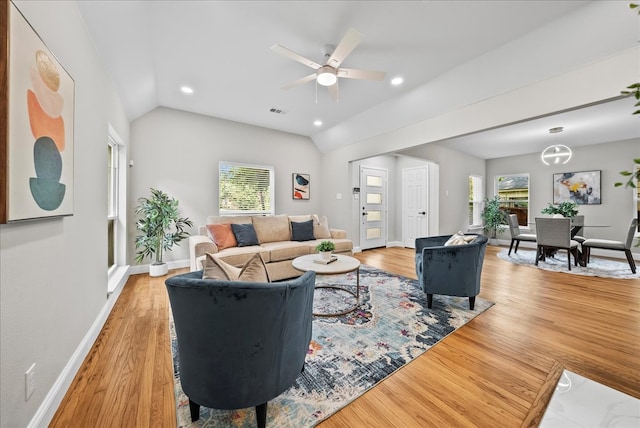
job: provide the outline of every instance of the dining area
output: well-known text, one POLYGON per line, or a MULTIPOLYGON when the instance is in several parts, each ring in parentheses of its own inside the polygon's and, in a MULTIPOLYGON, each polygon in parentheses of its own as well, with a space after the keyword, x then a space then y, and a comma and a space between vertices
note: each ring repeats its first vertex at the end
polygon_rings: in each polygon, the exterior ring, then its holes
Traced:
POLYGON ((607 254, 611 251, 620 251, 624 253, 629 268, 632 274, 636 275, 636 264, 633 257, 632 248, 635 235, 638 228, 638 218, 632 218, 624 236, 609 236, 601 231, 611 225, 599 224, 590 224, 585 221, 585 215, 576 215, 572 218, 562 217, 536 217, 534 222, 529 225, 530 231, 522 233, 516 214, 508 214, 507 219, 511 240, 507 256, 517 255, 521 241, 535 244, 536 252, 534 262, 536 266, 543 263, 547 263, 551 260, 556 261, 558 255, 566 256, 566 271, 571 271, 573 266, 589 267, 592 262, 592 249, 607 254), (591 230, 599 230, 598 236, 606 236, 606 240, 602 238, 589 237, 591 230))

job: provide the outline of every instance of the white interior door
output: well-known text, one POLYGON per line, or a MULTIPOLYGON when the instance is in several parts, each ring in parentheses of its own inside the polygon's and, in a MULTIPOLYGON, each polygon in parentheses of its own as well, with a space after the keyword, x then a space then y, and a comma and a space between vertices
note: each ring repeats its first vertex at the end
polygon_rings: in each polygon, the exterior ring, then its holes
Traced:
POLYGON ((408 248, 415 248, 415 239, 418 237, 424 237, 429 236, 428 205, 429 196, 428 175, 428 166, 421 166, 419 167, 403 169, 403 179, 403 245, 408 248))
POLYGON ((360 166, 360 185, 361 189, 360 196, 360 246, 362 250, 386 246, 387 200, 387 170, 360 166))

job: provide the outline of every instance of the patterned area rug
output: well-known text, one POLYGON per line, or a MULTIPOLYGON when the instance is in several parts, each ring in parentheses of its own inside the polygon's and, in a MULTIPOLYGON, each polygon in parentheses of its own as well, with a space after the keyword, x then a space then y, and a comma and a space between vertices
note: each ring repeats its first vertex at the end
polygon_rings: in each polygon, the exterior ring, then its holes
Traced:
MULTIPOLYGON (((633 274, 626 260, 620 260, 606 259, 591 255, 591 260, 587 267, 575 266, 572 258, 571 272, 567 268, 567 255, 564 249, 552 257, 547 257, 545 261, 539 261, 537 267, 544 270, 589 276, 595 276, 608 278, 629 279, 636 279, 640 278, 640 270, 636 269, 636 274, 633 274)), ((510 257, 507 250, 502 250, 497 255, 500 259, 517 264, 530 266, 535 268, 535 259, 536 251, 520 248, 517 253, 512 252, 510 257)))
MULTIPOLYGON (((364 265, 360 267, 360 305, 357 310, 346 315, 328 318, 314 317, 312 338, 304 372, 292 387, 268 403, 267 427, 311 427, 333 414, 401 367, 429 349, 433 345, 492 306, 491 302, 477 297, 474 311, 468 310, 468 298, 434 296, 433 309, 427 309, 426 298, 417 281, 395 275, 364 265)), ((191 423, 187 398, 180 385, 174 325, 171 321, 172 350, 174 365, 178 427, 255 427, 255 408, 230 411, 217 410, 201 407, 199 421, 191 423)), ((324 288, 314 300, 314 312, 339 311, 355 302, 348 293, 324 288)), ((317 277, 316 283, 348 285, 355 289, 355 273, 317 277)))

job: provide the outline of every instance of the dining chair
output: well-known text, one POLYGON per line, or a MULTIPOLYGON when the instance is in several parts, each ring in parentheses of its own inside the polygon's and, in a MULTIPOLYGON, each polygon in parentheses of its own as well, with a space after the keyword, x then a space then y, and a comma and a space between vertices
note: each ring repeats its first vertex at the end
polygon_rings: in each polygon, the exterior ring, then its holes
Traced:
POLYGON ((628 262, 632 272, 634 275, 636 272, 636 267, 631 250, 631 246, 633 241, 638 222, 638 218, 633 218, 630 223, 625 240, 623 241, 608 240, 602 239, 587 239, 582 243, 582 247, 584 254, 584 260, 587 265, 590 260, 591 249, 594 248, 612 250, 624 251, 628 262))
POLYGON ((535 265, 537 266, 539 260, 544 260, 549 250, 556 249, 567 249, 568 270, 571 271, 571 254, 574 254, 574 262, 577 267, 579 257, 578 252, 579 243, 571 238, 571 219, 567 218, 535 218, 536 225, 537 247, 535 265))
POLYGON ((584 215, 577 215, 573 217, 571 224, 572 227, 571 231, 572 239, 576 241, 581 244, 587 239, 581 235, 584 224, 584 215))
POLYGON ((509 214, 507 219, 511 236, 511 242, 509 250, 508 255, 510 255, 515 241, 515 248, 514 253, 517 253, 518 248, 520 241, 536 242, 537 239, 536 234, 529 234, 521 233, 519 227, 518 219, 516 214, 509 214))

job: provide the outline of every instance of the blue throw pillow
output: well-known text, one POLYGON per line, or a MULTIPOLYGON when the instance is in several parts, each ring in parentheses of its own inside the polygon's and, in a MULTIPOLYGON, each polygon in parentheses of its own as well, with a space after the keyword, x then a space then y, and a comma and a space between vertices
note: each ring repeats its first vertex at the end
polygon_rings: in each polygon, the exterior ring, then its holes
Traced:
POLYGON ((315 239, 313 231, 313 220, 310 220, 302 222, 291 222, 292 240, 295 241, 309 241, 315 239))
POLYGON ((253 224, 231 224, 231 227, 238 244, 238 247, 250 246, 255 245, 259 245, 259 243, 255 229, 253 224))

